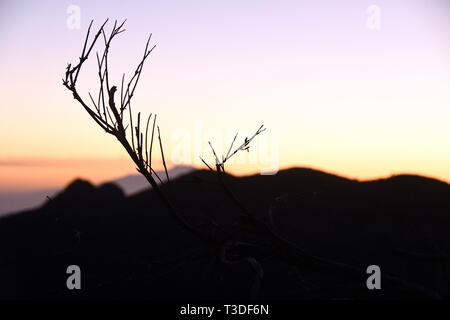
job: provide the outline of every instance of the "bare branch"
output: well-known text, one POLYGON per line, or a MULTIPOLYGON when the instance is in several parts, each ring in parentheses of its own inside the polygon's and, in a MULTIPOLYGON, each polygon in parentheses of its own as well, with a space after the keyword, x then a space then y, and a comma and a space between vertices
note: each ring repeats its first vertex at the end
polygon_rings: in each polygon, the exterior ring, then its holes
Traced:
POLYGON ((209 171, 214 171, 206 162, 202 157, 199 157, 204 164, 211 170, 209 171))
MULTIPOLYGON (((84 44, 81 58, 79 63, 75 66, 69 63, 66 68, 63 84, 72 94, 74 98, 78 101, 96 123, 104 130, 108 133, 115 136, 122 145, 136 165, 137 169, 146 179, 163 202, 171 216, 175 221, 198 238, 208 243, 214 243, 215 241, 210 235, 199 230, 188 223, 185 218, 177 212, 167 197, 159 187, 153 176, 155 176, 162 182, 158 175, 151 167, 151 154, 156 116, 154 118, 152 137, 148 162, 144 160, 142 156, 143 134, 140 130, 140 113, 138 116, 138 126, 133 128, 133 117, 131 107, 131 101, 143 68, 144 63, 155 46, 149 50, 150 36, 147 42, 143 57, 140 62, 133 76, 127 86, 125 91, 123 87, 124 79, 124 74, 122 77, 120 110, 117 109, 114 99, 114 95, 117 88, 110 83, 109 75, 108 54, 111 43, 115 36, 123 32, 122 28, 125 21, 118 26, 116 21, 108 38, 103 28, 108 19, 99 29, 90 45, 88 46, 90 29, 93 23, 90 24, 84 44), (104 50, 101 58, 97 53, 97 59, 98 75, 100 84, 99 89, 98 100, 96 104, 91 95, 89 95, 94 107, 95 111, 85 103, 77 91, 76 86, 77 79, 82 66, 87 59, 94 45, 102 33, 104 40, 104 50), (126 137, 126 131, 128 125, 124 127, 123 120, 123 111, 128 106, 130 116, 131 146, 126 137), (137 129, 136 130, 136 136, 138 149, 135 148, 133 129, 137 129), (106 105, 104 89, 106 85, 108 100, 106 105)), ((160 140, 160 145, 167 178, 168 176, 167 169, 165 163, 161 139, 160 140)))
POLYGON ((158 135, 160 147, 162 159, 164 168, 166 175, 167 181, 170 182, 170 181, 166 165, 163 149, 160 133, 160 129, 158 125, 157 130, 158 128, 158 135))
MULTIPOLYGON (((236 149, 230 154, 231 147, 225 158, 223 162, 224 163, 237 153, 238 151, 249 150, 249 145, 252 140, 258 135, 266 130, 267 129, 262 127, 264 126, 262 124, 259 128, 251 138, 245 138, 244 143, 243 143, 236 149)), ((234 141, 233 139, 233 142, 231 146, 233 145, 234 141)), ((237 135, 237 133, 235 138, 236 140, 237 135)))
POLYGON ((145 137, 145 153, 146 155, 145 162, 148 168, 149 165, 148 158, 148 130, 150 119, 152 115, 152 113, 150 113, 150 114, 147 121, 145 137))
POLYGON ((153 123, 151 139, 150 145, 149 156, 150 160, 149 158, 149 167, 152 168, 151 161, 152 163, 152 150, 154 135, 156 120, 157 115, 155 114, 154 120, 153 123))

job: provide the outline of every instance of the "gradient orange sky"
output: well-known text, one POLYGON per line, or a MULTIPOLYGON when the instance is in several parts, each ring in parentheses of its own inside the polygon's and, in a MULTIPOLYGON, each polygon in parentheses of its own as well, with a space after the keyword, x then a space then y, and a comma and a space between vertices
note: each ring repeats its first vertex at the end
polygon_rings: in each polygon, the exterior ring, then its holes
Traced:
MULTIPOLYGON (((144 70, 135 98, 134 110, 157 113, 170 165, 176 162, 198 165, 198 156, 210 157, 207 142, 210 138, 220 151, 225 150, 237 130, 242 138, 264 124, 268 129, 251 148, 251 152, 229 166, 231 173, 243 174, 271 167, 307 166, 358 179, 368 179, 400 173, 415 173, 438 178, 450 182, 450 4, 446 1, 399 0, 395 1, 330 1, 128 1, 126 5, 121 1, 2 1, 0 8, 0 35, 2 39, 0 54, 0 191, 27 190, 65 185, 74 177, 83 177, 98 182, 135 172, 134 166, 114 138, 102 132, 62 86, 61 81, 66 64, 78 60, 88 23, 94 18, 96 27, 108 17, 120 20, 127 18, 126 31, 118 37, 111 49, 111 77, 118 86, 122 72, 130 74, 141 56, 148 33, 153 32, 153 41, 157 46, 144 70), (367 28, 367 8, 374 3, 381 9, 380 30, 367 28), (73 4, 80 8, 81 28, 72 30, 66 26, 68 6, 73 4)), ((79 91, 88 99, 87 92, 97 90, 94 58, 79 79, 79 91)))

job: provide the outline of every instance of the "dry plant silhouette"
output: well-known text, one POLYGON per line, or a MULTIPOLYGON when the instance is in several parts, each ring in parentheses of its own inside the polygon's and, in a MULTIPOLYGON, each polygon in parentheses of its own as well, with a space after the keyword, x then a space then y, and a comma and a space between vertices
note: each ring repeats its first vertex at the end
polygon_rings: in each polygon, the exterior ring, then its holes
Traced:
MULTIPOLYGON (((203 228, 189 222, 189 218, 176 209, 169 197, 156 181, 161 181, 152 166, 153 147, 155 136, 155 127, 157 131, 160 151, 168 182, 169 181, 159 126, 156 125, 156 115, 149 114, 145 126, 141 118, 141 112, 137 112, 137 119, 134 119, 131 105, 144 65, 155 46, 150 46, 151 34, 147 41, 143 55, 129 81, 125 85, 125 74, 122 75, 120 90, 120 102, 116 96, 117 88, 109 77, 108 57, 111 44, 115 37, 125 31, 123 28, 125 21, 120 24, 115 22, 109 35, 105 30, 108 19, 101 26, 90 42, 89 38, 93 21, 89 26, 78 64, 68 64, 62 84, 69 90, 90 116, 105 132, 114 136, 124 148, 136 166, 138 172, 144 176, 158 196, 175 222, 203 243, 208 252, 214 252, 219 255, 221 261, 226 264, 249 263, 255 273, 254 283, 251 289, 251 296, 256 299, 264 274, 260 261, 269 258, 274 258, 299 268, 310 268, 340 277, 345 276, 356 281, 364 281, 365 270, 314 255, 304 251, 295 244, 287 240, 277 232, 274 225, 266 222, 248 209, 233 191, 227 182, 225 166, 228 160, 240 151, 249 151, 249 146, 253 139, 266 130, 262 125, 253 136, 245 138, 242 144, 233 149, 237 136, 233 140, 226 155, 219 157, 210 142, 209 144, 215 159, 215 165, 210 165, 202 158, 203 163, 216 175, 217 181, 209 182, 221 186, 227 196, 239 210, 239 223, 234 230, 220 226, 211 218, 203 228), (101 54, 96 54, 98 71, 99 87, 96 99, 89 92, 90 105, 83 99, 77 89, 77 83, 80 72, 90 55, 94 46, 102 36, 104 48, 101 54), (252 230, 262 241, 249 241, 247 235, 242 235, 243 226, 247 230, 252 230), (222 230, 223 236, 219 237, 213 230, 222 230), (129 116, 124 116, 127 111, 129 116)), ((436 293, 426 288, 383 272, 382 278, 384 282, 422 296, 437 298, 436 293)))

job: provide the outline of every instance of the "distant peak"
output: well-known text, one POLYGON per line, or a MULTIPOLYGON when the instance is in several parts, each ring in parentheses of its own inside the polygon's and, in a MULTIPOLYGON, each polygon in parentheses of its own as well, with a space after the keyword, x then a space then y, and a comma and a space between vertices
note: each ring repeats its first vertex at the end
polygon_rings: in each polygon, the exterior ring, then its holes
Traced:
POLYGON ((69 184, 65 190, 68 192, 90 191, 95 188, 89 181, 78 178, 79 179, 75 179, 72 183, 69 184))

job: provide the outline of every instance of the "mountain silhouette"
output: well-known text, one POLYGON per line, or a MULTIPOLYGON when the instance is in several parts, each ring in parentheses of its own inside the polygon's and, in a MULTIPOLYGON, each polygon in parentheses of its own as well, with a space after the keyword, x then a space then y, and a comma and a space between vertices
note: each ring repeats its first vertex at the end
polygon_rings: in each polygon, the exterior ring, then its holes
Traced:
MULTIPOLYGON (((42 205, 48 197, 52 197, 62 190, 59 188, 49 188, 47 189, 27 191, 5 192, 0 192, 0 216, 9 214, 33 208, 42 205)), ((143 176, 139 174, 133 174, 118 178, 102 183, 107 183, 111 182, 119 186, 123 190, 126 195, 130 195, 151 187, 143 176)), ((171 179, 195 170, 193 167, 177 165, 168 170, 168 174, 171 179)), ((166 182, 166 176, 164 171, 156 171, 162 182, 166 182)))
MULTIPOLYGON (((50 298, 77 299, 100 298, 175 298, 230 299, 248 298, 255 274, 249 264, 226 265, 220 262, 217 251, 205 248, 194 238, 174 223, 154 191, 149 189, 127 197, 120 187, 112 183, 95 186, 84 180, 75 180, 66 189, 50 199, 40 208, 4 217, 0 221, 0 282, 2 286, 0 298, 50 298), (83 291, 66 290, 66 267, 73 264, 79 265, 82 271, 83 291)), ((280 234, 309 253, 366 270, 368 265, 379 265, 382 271, 421 287, 442 297, 449 297, 448 253, 450 248, 450 185, 441 181, 413 175, 399 175, 384 179, 361 182, 306 168, 291 168, 272 176, 255 175, 244 177, 225 176, 226 181, 245 205, 262 220, 272 225, 280 234)), ((294 266, 267 257, 261 261, 264 273, 259 298, 293 299, 402 298, 416 297, 419 293, 383 283, 383 290, 369 291, 366 286, 367 274, 362 273, 358 279, 305 266, 294 266)), ((217 177, 211 171, 199 170, 181 176, 161 187, 190 223, 200 227, 209 228, 205 222, 212 220, 222 228, 233 226, 238 218, 237 209, 215 182, 217 177)), ((258 238, 249 231, 243 230, 243 234, 250 239, 258 238)), ((221 229, 214 230, 220 237, 221 229)))

